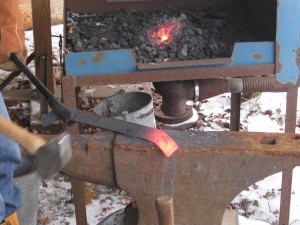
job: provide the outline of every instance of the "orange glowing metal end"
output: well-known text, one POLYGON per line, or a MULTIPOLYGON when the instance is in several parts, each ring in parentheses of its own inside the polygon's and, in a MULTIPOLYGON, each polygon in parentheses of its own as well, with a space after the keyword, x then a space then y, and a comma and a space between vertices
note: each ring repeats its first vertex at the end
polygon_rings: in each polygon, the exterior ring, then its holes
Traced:
POLYGON ((163 140, 161 141, 157 144, 159 148, 163 151, 164 155, 167 157, 171 156, 178 148, 178 146, 170 137, 169 139, 171 140, 163 140))
POLYGON ((149 132, 146 139, 153 143, 157 145, 164 154, 167 157, 171 156, 178 148, 178 146, 172 138, 162 131, 157 129, 153 129, 150 133, 149 132))

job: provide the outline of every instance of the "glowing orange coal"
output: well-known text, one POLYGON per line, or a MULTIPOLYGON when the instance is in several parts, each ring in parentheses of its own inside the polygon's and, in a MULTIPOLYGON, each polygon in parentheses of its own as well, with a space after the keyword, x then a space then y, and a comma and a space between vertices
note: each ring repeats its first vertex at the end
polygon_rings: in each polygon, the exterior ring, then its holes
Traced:
POLYGON ((148 37, 152 45, 160 45, 165 44, 163 45, 168 45, 173 41, 175 36, 179 31, 181 27, 181 25, 179 21, 171 21, 173 22, 168 22, 157 27, 153 30, 149 32, 148 33, 148 37))

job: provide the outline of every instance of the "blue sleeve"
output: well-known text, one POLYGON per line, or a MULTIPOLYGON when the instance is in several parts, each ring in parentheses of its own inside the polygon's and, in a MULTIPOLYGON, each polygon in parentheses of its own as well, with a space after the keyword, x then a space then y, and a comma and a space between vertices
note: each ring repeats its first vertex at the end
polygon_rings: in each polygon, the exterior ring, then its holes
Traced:
POLYGON ((5 203, 2 197, 1 192, 0 194, 0 223, 5 217, 5 203))
MULTIPOLYGON (((13 181, 13 173, 15 168, 19 163, 21 159, 21 155, 20 152, 19 147, 15 142, 8 138, 4 136, 0 133, 0 222, 2 221, 1 218, 8 216, 14 212, 20 207, 21 203, 21 194, 19 190, 14 186, 13 181), (4 217, 3 214, 3 209, 4 211, 4 217)), ((1 94, 0 92, 0 115, 4 116, 5 118, 9 118, 9 116, 1 94)))

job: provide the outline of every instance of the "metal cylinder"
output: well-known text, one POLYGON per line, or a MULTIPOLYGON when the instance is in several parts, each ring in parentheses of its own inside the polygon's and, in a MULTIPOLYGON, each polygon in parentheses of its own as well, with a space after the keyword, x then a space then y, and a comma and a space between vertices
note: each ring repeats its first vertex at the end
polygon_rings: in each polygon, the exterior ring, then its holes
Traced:
POLYGON ((216 79, 209 79, 178 81, 163 82, 159 82, 153 83, 154 87, 162 97, 162 101, 161 110, 165 116, 175 118, 179 118, 186 113, 186 101, 189 100, 200 101, 206 99, 225 93, 234 93, 269 92, 286 92, 288 87, 279 83, 274 75, 269 76, 252 77, 234 78, 226 79, 222 78, 216 79))
POLYGON ((97 114, 106 117, 110 117, 135 123, 151 127, 155 127, 155 120, 154 113, 152 96, 150 94, 143 92, 129 92, 127 93, 117 94, 106 99, 101 102, 95 106, 94 111, 97 114))
POLYGON ((15 170, 14 173, 14 184, 20 189, 22 196, 22 206, 17 212, 18 217, 20 225, 36 225, 37 223, 38 198, 39 194, 39 188, 41 179, 37 172, 36 173, 35 159, 26 153, 21 150, 21 162, 15 170))
POLYGON ((288 87, 281 84, 277 81, 275 76, 266 76, 264 77, 244 77, 239 79, 242 79, 243 87, 242 93, 256 92, 286 92, 288 87))
POLYGON ((153 85, 157 91, 162 97, 162 104, 161 109, 164 113, 164 114, 169 116, 176 117, 184 115, 186 112, 186 101, 190 99, 194 96, 195 96, 194 87, 194 82, 192 81, 171 81, 169 82, 159 82, 153 83, 153 85))

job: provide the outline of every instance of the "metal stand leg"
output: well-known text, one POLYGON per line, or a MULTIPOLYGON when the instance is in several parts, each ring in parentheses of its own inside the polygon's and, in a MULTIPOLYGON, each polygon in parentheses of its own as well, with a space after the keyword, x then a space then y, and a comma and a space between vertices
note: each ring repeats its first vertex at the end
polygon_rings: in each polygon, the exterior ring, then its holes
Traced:
POLYGON ((230 125, 230 130, 233 131, 239 131, 240 127, 240 109, 241 97, 241 93, 232 93, 231 96, 231 108, 230 125))
MULTIPOLYGON (((288 225, 289 223, 290 204, 291 196, 292 180, 292 176, 293 170, 285 170, 282 174, 282 191, 281 196, 280 215, 279 224, 282 225, 288 225)), ((298 87, 292 87, 287 90, 286 104, 286 111, 285 132, 288 133, 295 133, 296 117, 297 107, 298 87)))

